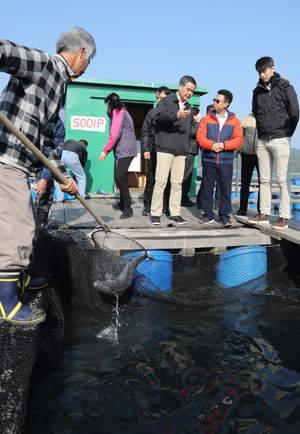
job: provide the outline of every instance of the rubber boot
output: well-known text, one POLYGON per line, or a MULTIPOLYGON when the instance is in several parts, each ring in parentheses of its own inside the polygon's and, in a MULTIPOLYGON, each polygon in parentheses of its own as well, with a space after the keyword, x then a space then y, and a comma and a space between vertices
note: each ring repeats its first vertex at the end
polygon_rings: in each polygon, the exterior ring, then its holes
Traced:
POLYGON ((19 300, 17 294, 17 285, 19 278, 19 272, 14 272, 0 272, 0 322, 6 321, 15 325, 31 325, 39 323, 45 320, 46 315, 43 309, 31 308, 22 304, 19 300))
POLYGON ((48 279, 43 277, 37 278, 33 278, 30 276, 24 271, 20 273, 20 277, 18 283, 18 289, 29 290, 40 290, 45 289, 48 285, 48 279))

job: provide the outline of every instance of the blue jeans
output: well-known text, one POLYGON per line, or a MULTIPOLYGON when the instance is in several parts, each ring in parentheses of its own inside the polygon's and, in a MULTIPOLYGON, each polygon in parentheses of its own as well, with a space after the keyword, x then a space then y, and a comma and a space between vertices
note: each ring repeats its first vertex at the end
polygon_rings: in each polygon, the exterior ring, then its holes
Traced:
MULTIPOLYGON (((86 187, 86 176, 84 172, 83 168, 80 162, 79 157, 75 152, 64 150, 62 153, 61 161, 65 167, 69 168, 73 173, 76 177, 77 182, 78 186, 78 191, 84 199, 86 195, 85 193, 86 187)), ((58 186, 57 191, 57 200, 62 201, 64 198, 64 194, 58 186)))

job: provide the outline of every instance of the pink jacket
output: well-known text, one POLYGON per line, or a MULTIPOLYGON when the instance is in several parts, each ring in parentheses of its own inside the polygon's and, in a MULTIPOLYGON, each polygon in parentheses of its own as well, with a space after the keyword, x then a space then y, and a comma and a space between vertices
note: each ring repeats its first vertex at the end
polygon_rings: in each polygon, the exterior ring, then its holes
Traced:
POLYGON ((110 135, 107 143, 103 149, 103 152, 107 154, 113 149, 114 153, 116 159, 128 157, 133 157, 137 156, 136 138, 135 134, 133 121, 130 115, 124 108, 119 111, 113 109, 113 114, 110 120, 109 125, 109 131, 110 135))

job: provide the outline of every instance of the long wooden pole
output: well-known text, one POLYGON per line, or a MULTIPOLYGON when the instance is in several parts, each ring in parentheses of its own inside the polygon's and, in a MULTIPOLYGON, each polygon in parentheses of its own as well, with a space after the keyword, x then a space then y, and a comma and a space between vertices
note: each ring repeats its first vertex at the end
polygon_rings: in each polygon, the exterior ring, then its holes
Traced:
MULTIPOLYGON (((61 173, 48 159, 45 155, 41 153, 25 135, 17 129, 9 119, 0 111, 0 121, 36 156, 59 181, 61 184, 68 185, 68 180, 61 173)), ((76 197, 101 226, 106 230, 104 231, 110 231, 109 229, 103 220, 93 209, 85 199, 77 192, 75 194, 76 197)))

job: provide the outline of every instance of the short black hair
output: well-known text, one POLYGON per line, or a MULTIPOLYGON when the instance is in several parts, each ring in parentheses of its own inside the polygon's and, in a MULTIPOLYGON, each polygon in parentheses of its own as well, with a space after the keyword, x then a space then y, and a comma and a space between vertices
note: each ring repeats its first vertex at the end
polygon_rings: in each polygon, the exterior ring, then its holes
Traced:
POLYGON ((182 77, 181 78, 179 84, 186 87, 187 83, 191 83, 195 85, 196 87, 197 85, 197 84, 195 80, 192 76, 186 75, 182 77))
POLYGON ((199 109, 198 107, 192 107, 191 109, 193 116, 197 116, 198 115, 200 110, 199 109))
POLYGON ((259 59, 258 59, 255 65, 255 68, 259 73, 264 71, 266 68, 270 68, 274 66, 274 60, 270 57, 263 57, 259 59))
POLYGON ((212 110, 214 109, 214 105, 212 104, 211 104, 207 106, 206 109, 207 114, 212 110))
POLYGON ((160 95, 163 91, 166 95, 166 96, 170 96, 171 94, 171 92, 169 88, 165 86, 160 86, 162 87, 157 88, 155 92, 155 93, 160 95))
POLYGON ((88 146, 88 142, 86 140, 82 139, 78 141, 80 142, 79 143, 83 144, 86 148, 88 146))
POLYGON ((233 99, 233 96, 231 92, 227 90, 223 89, 222 89, 217 92, 217 93, 224 96, 225 102, 226 102, 230 103, 228 105, 228 108, 231 103, 233 99))

